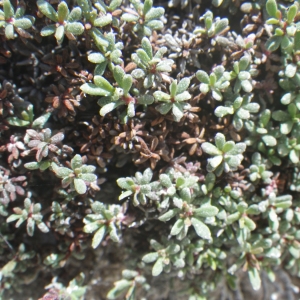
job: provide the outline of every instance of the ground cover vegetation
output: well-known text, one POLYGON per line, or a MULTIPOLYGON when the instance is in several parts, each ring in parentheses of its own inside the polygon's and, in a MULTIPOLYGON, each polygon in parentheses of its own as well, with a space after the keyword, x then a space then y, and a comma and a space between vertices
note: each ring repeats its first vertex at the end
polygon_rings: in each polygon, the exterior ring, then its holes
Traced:
POLYGON ((1 0, 0 5, 0 291, 0 299, 84 299, 93 284, 101 286, 101 280, 95 283, 95 270, 103 264, 112 273, 116 261, 120 264, 114 282, 101 288, 106 292, 102 299, 160 299, 153 281, 158 276, 165 287, 178 286, 177 299, 201 300, 210 298, 221 280, 231 291, 237 288, 238 275, 241 270, 247 274, 254 290, 261 289, 261 277, 267 275, 271 281, 276 281, 276 270, 283 267, 290 276, 300 277, 300 92, 300 1, 172 0, 168 2, 107 0, 37 0, 1 0))

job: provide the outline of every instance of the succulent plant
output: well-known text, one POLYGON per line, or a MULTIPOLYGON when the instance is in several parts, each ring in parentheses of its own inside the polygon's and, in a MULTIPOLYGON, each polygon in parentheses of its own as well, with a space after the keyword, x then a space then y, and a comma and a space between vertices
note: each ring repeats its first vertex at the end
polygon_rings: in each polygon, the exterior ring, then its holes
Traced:
POLYGON ((52 162, 51 166, 53 171, 57 177, 62 178, 62 187, 66 189, 70 184, 71 190, 75 190, 78 194, 82 194, 86 193, 88 183, 94 183, 97 179, 97 175, 93 174, 96 168, 91 165, 87 165, 83 164, 81 156, 77 154, 71 159, 70 166, 72 168, 61 167, 52 162))
POLYGON ((58 44, 62 44, 65 34, 69 39, 74 40, 76 35, 81 35, 84 31, 84 27, 82 23, 77 21, 81 20, 82 14, 80 7, 74 7, 70 13, 67 3, 63 1, 59 3, 57 13, 54 9, 48 2, 43 0, 37 1, 37 5, 39 9, 44 15, 56 24, 49 25, 42 28, 41 33, 42 36, 48 36, 54 34, 58 44))
POLYGON ((119 242, 119 237, 117 232, 117 228, 120 228, 120 224, 123 217, 121 211, 121 207, 117 205, 113 205, 106 207, 100 202, 95 201, 91 206, 94 214, 88 214, 83 221, 85 224, 83 231, 87 233, 91 233, 96 231, 93 238, 92 243, 92 248, 97 248, 102 241, 108 232, 111 239, 115 242, 119 242))
POLYGON ((49 231, 49 229, 43 221, 42 223, 43 216, 40 211, 41 211, 41 206, 39 203, 33 204, 29 197, 24 200, 24 209, 22 209, 18 207, 14 207, 13 212, 14 210, 15 214, 11 214, 7 219, 7 222, 12 222, 17 221, 16 225, 15 225, 17 229, 25 220, 26 222, 26 226, 27 232, 29 236, 33 236, 35 227, 35 225, 43 232, 45 233, 49 231))
POLYGON ((4 27, 5 33, 5 37, 8 39, 13 39, 16 37, 15 32, 19 33, 22 36, 26 36, 26 30, 32 27, 35 21, 34 17, 29 15, 25 15, 26 7, 24 2, 15 9, 9 0, 2 1, 3 10, 0 10, 0 28, 4 27))
POLYGON ((224 170, 226 172, 234 171, 237 169, 243 159, 242 153, 246 150, 246 143, 238 143, 236 144, 232 141, 226 142, 224 134, 218 133, 215 137, 215 142, 216 146, 208 142, 203 143, 201 147, 203 151, 214 157, 208 159, 207 170, 209 172, 216 172, 216 176, 220 176, 224 170))
POLYGON ((211 92, 213 98, 218 101, 222 101, 223 98, 222 93, 223 92, 228 88, 230 84, 229 79, 230 81, 230 73, 226 71, 224 67, 222 66, 218 66, 213 69, 213 71, 209 76, 205 71, 201 70, 197 71, 196 75, 197 79, 201 82, 200 87, 200 91, 204 94, 208 94, 206 93, 211 92))
POLYGON ((172 112, 175 121, 179 122, 183 115, 184 108, 188 106, 184 101, 190 100, 191 96, 187 90, 190 84, 190 80, 187 78, 183 78, 177 85, 177 80, 174 80, 171 84, 169 88, 170 94, 159 91, 154 92, 154 97, 158 102, 164 102, 155 108, 162 114, 167 114, 172 108, 172 112))
POLYGON ((161 7, 153 7, 153 0, 147 0, 143 3, 138 0, 130 0, 131 3, 134 9, 127 9, 125 13, 121 15, 123 16, 120 18, 124 21, 129 22, 134 24, 133 31, 137 33, 140 37, 149 36, 151 35, 152 31, 162 29, 163 27, 163 23, 160 19, 164 14, 164 9, 161 7))
POLYGON ((160 48, 153 56, 153 52, 151 44, 148 38, 144 37, 141 43, 142 48, 138 49, 136 53, 132 54, 132 61, 136 63, 138 68, 132 71, 132 77, 136 79, 143 79, 143 85, 145 89, 152 87, 156 81, 161 82, 163 79, 164 72, 171 72, 174 61, 171 59, 163 59, 163 55, 167 52, 167 48, 165 47, 160 48))

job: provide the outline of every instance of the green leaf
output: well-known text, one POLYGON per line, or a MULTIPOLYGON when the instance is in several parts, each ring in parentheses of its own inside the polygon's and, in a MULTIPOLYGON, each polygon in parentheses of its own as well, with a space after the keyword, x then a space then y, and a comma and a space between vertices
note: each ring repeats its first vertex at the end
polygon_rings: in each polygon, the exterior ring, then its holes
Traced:
POLYGON ((177 86, 177 94, 180 94, 187 90, 190 84, 190 79, 188 78, 184 78, 180 80, 177 86))
MULTIPOLYGON (((42 171, 46 170, 50 165, 50 162, 48 161, 41 161, 43 162, 39 161, 43 158, 41 156, 37 159, 39 163, 39 169, 42 171)), ((47 152, 48 150, 47 146, 45 146, 43 152, 46 148, 47 152)))
POLYGON ((38 229, 44 233, 45 233, 49 232, 49 228, 47 226, 44 222, 41 222, 37 224, 38 229))
POLYGON ((139 48, 136 52, 138 57, 139 57, 142 62, 143 63, 147 65, 151 59, 145 51, 146 50, 140 49, 139 48))
POLYGON ((273 36, 269 38, 266 43, 265 46, 267 50, 272 52, 276 51, 279 47, 281 43, 282 39, 282 38, 277 36, 273 36))
POLYGON ((76 178, 74 180, 74 185, 75 189, 78 194, 85 194, 85 193, 87 189, 85 182, 82 179, 76 178))
MULTIPOLYGON (((162 21, 158 20, 154 20, 147 22, 147 27, 144 28, 149 28, 153 31, 154 30, 159 30, 163 29, 164 25, 162 21)), ((149 32, 150 34, 144 34, 149 36, 151 35, 151 31, 149 32)))
POLYGON ((240 212, 236 212, 232 214, 227 217, 227 224, 229 225, 235 222, 240 219, 241 215, 240 212))
POLYGON ((191 222, 198 236, 204 239, 211 239, 211 233, 209 228, 202 222, 198 219, 194 218, 191 218, 191 222))
POLYGON ((63 1, 59 3, 58 8, 58 15, 57 13, 58 18, 58 22, 60 23, 64 23, 65 19, 66 21, 69 14, 68 4, 67 6, 66 2, 63 1))
POLYGON ((245 216, 244 219, 245 226, 251 231, 255 230, 256 226, 255 222, 251 219, 249 217, 245 216))
POLYGON ((298 9, 296 5, 294 4, 295 5, 291 5, 288 10, 287 15, 287 20, 290 24, 291 23, 295 20, 294 19, 296 16, 298 9))
POLYGON ((72 158, 71 163, 71 167, 74 171, 76 168, 80 168, 82 165, 82 159, 80 155, 78 154, 77 154, 72 158))
POLYGON ((159 91, 155 91, 157 92, 154 92, 153 96, 154 96, 156 100, 161 101, 168 101, 172 98, 171 97, 169 94, 159 91))
POLYGON ((257 269, 253 267, 249 267, 248 272, 249 278, 252 286, 254 290, 259 290, 261 286, 261 281, 259 273, 257 269))
POLYGON ((244 55, 240 60, 238 64, 239 65, 239 69, 240 73, 241 71, 245 71, 246 70, 250 63, 250 57, 246 55, 244 55))
POLYGON ((172 186, 172 182, 170 178, 171 177, 166 174, 161 174, 159 177, 160 183, 165 187, 170 187, 172 186))
POLYGON ((245 80, 249 80, 251 77, 250 73, 246 71, 242 71, 238 74, 238 78, 242 81, 245 80))
POLYGON ((97 63, 95 64, 101 63, 105 61, 106 61, 106 60, 105 56, 101 53, 97 52, 98 53, 92 53, 88 55, 88 60, 93 63, 97 63))
POLYGON ((115 79, 120 87, 122 87, 123 82, 123 78, 124 78, 126 74, 122 67, 118 66, 115 66, 113 70, 113 74, 115 79))
POLYGON ((266 4, 266 9, 269 15, 274 18, 277 18, 277 1, 275 0, 268 0, 266 4))
POLYGON ((21 18, 17 19, 16 19, 14 23, 14 25, 15 27, 24 29, 24 30, 29 28, 32 27, 32 23, 30 19, 26 17, 21 18))
POLYGON ((177 80, 173 80, 173 81, 170 86, 169 88, 171 97, 175 97, 175 96, 177 93, 177 80))
POLYGON ((208 75, 205 71, 199 70, 198 72, 197 70, 196 76, 199 81, 206 84, 210 84, 210 79, 208 75))
POLYGON ((6 39, 14 39, 15 35, 14 34, 14 26, 11 24, 7 24, 5 28, 5 35, 6 39))
POLYGON ((154 101, 154 97, 152 95, 146 94, 141 96, 138 99, 138 103, 144 105, 149 105, 153 103, 154 101))
POLYGON ((133 194, 133 192, 131 191, 124 191, 126 192, 122 192, 118 199, 121 200, 128 197, 129 196, 133 194))
POLYGON ((33 121, 32 126, 32 128, 36 128, 35 129, 39 128, 43 128, 46 123, 50 117, 52 113, 48 112, 46 113, 45 113, 33 121))
MULTIPOLYGON (((106 233, 106 226, 103 226, 98 230, 97 231, 94 235, 92 241, 92 246, 94 249, 97 248, 102 241, 106 233)), ((85 232, 87 232, 86 230, 85 232)))
POLYGON ((141 45, 143 49, 146 53, 149 58, 152 59, 153 57, 152 47, 150 42, 148 38, 144 37, 142 40, 141 45))
POLYGON ((294 97, 293 93, 288 93, 284 94, 281 98, 281 103, 285 105, 287 105, 291 103, 293 101, 294 97))
POLYGON ((39 163, 37 162, 31 162, 24 164, 24 167, 30 170, 34 170, 39 169, 39 163))
POLYGON ((285 69, 285 75, 290 78, 294 77, 297 71, 297 65, 292 63, 290 64, 288 64, 285 69))
POLYGON ((14 260, 12 260, 10 261, 3 266, 1 270, 1 274, 5 277, 10 277, 8 276, 12 275, 14 270, 17 265, 17 262, 14 260))
POLYGON ((215 139, 215 143, 219 151, 219 153, 217 155, 221 154, 220 150, 221 151, 222 150, 224 146, 226 141, 225 136, 221 133, 217 133, 214 139, 215 139))
POLYGON ((193 214, 199 217, 207 218, 208 217, 213 217, 217 215, 219 210, 218 209, 217 207, 208 205, 203 205, 202 207, 198 208, 193 211, 193 214))
POLYGON ((6 220, 7 223, 16 221, 17 220, 23 217, 21 216, 23 215, 15 214, 11 214, 6 220))
POLYGON ((216 156, 207 160, 208 161, 207 168, 208 172, 212 172, 213 171, 221 164, 223 160, 223 156, 221 155, 217 155, 219 156, 216 156))
POLYGON ((129 13, 123 13, 121 17, 121 21, 122 20, 126 22, 137 22, 139 18, 140 17, 129 13))
POLYGON ((223 97, 221 92, 219 90, 213 89, 212 92, 212 96, 215 100, 220 101, 222 101, 223 97))
POLYGON ((293 127, 293 121, 287 121, 289 122, 281 123, 280 126, 280 132, 285 135, 286 135, 290 133, 293 127))
POLYGON ((131 178, 127 177, 128 178, 120 178, 117 180, 117 184, 118 184, 120 188, 128 190, 132 190, 130 189, 134 186, 134 182, 131 178))
POLYGON ((17 117, 10 117, 6 119, 9 124, 13 126, 23 127, 26 126, 27 126, 31 123, 28 121, 22 120, 17 117))
POLYGON ((100 109, 100 114, 101 116, 105 116, 105 115, 113 110, 119 106, 124 104, 123 101, 119 101, 115 102, 112 102, 105 105, 100 109))
POLYGON ((27 222, 26 229, 29 236, 33 236, 34 232, 35 222, 32 217, 29 217, 27 220, 27 222))
POLYGON ((93 182, 97 180, 97 176, 95 174, 87 173, 85 174, 81 174, 80 177, 82 180, 89 182, 93 182))
POLYGON ((261 106, 257 103, 249 103, 245 105, 242 107, 252 113, 257 113, 259 111, 260 107, 261 106))
POLYGON ((93 25, 97 27, 102 27, 106 26, 112 22, 112 15, 110 14, 105 14, 107 15, 102 15, 101 17, 94 20, 93 25))
POLYGON ((121 86, 123 89, 124 95, 128 95, 129 92, 131 88, 132 84, 132 76, 127 74, 128 75, 125 75, 123 79, 122 86, 121 86))
POLYGON ((43 36, 48 36, 54 34, 56 30, 56 26, 54 25, 50 25, 43 27, 40 33, 42 37, 43 36))
POLYGON ((159 220, 164 222, 168 221, 175 216, 176 216, 179 211, 179 209, 172 209, 170 210, 164 214, 162 215, 158 218, 159 220))
POLYGON ((187 100, 191 99, 191 96, 189 92, 185 91, 183 92, 179 94, 179 93, 175 96, 174 100, 178 102, 186 101, 187 100))
POLYGON ((246 93, 250 93, 253 89, 253 88, 252 84, 250 80, 243 80, 245 81, 241 81, 241 86, 246 93))
POLYGON ((127 115, 129 118, 133 118, 135 115, 135 104, 132 102, 130 102, 127 107, 127 115))
POLYGON ((159 257, 154 265, 152 269, 152 276, 156 276, 160 275, 163 270, 163 258, 161 257, 159 257))
POLYGON ((146 263, 151 263, 157 260, 158 256, 159 256, 157 252, 153 252, 149 253, 143 256, 142 261, 146 263))
POLYGON ((106 94, 103 96, 111 95, 113 94, 115 89, 114 88, 110 83, 110 82, 105 79, 104 77, 100 76, 94 76, 94 82, 96 85, 98 87, 106 91, 106 94))
POLYGON ((294 248, 296 247, 290 246, 289 245, 288 249, 290 253, 295 259, 299 259, 300 257, 300 253, 299 249, 294 248))
POLYGON ((103 88, 97 86, 97 85, 90 83, 86 83, 82 85, 81 84, 80 89, 85 93, 91 95, 103 96, 107 96, 110 95, 110 92, 103 88))
POLYGON ((297 151, 293 149, 293 151, 292 149, 289 155, 290 160, 295 164, 297 164, 299 161, 299 151, 297 151))
POLYGON ((109 46, 109 42, 108 41, 105 37, 99 30, 94 27, 93 27, 90 32, 90 33, 94 39, 95 42, 98 47, 103 47, 107 48, 109 46))
POLYGON ((109 225, 109 233, 110 237, 114 242, 118 242, 120 241, 119 237, 117 233, 117 229, 114 223, 112 221, 109 225))
POLYGON ((165 103, 161 104, 155 107, 156 110, 160 112, 160 113, 164 115, 165 114, 166 114, 170 111, 173 106, 172 103, 165 103))
POLYGON ((152 7, 147 13, 145 16, 145 21, 147 22, 151 20, 158 19, 163 16, 165 11, 164 8, 160 7, 156 7, 154 8, 152 7))
MULTIPOLYGON (((107 295, 107 299, 115 299, 122 295, 128 288, 132 286, 132 282, 125 279, 121 279, 123 280, 120 280, 115 283, 115 287, 109 291, 107 295)), ((132 299, 127 299, 130 300, 132 299)))
POLYGON ((182 107, 180 103, 173 103, 172 108, 172 112, 174 116, 174 120, 177 122, 179 122, 183 116, 184 115, 182 107))
POLYGON ((271 147, 276 146, 277 142, 276 138, 272 137, 274 136, 269 135, 266 135, 262 136, 262 139, 266 146, 267 146, 271 147))
POLYGON ((136 69, 134 70, 133 70, 131 74, 133 78, 137 79, 144 78, 146 74, 144 70, 140 69, 136 69))
POLYGON ((229 152, 230 151, 234 148, 235 144, 233 141, 229 141, 225 143, 222 149, 222 152, 225 153, 229 152))
POLYGON ((143 15, 146 15, 148 11, 152 8, 153 4, 153 1, 151 0, 145 0, 144 2, 143 11, 143 15))
POLYGON ((170 234, 172 235, 176 235, 180 233, 184 227, 185 226, 184 221, 184 219, 178 219, 172 227, 170 234))
POLYGON ((172 70, 172 65, 174 62, 174 61, 170 59, 166 59, 160 62, 156 65, 156 71, 161 72, 171 72, 172 70))
POLYGON ((294 37, 294 49, 297 54, 300 54, 298 53, 300 50, 300 30, 297 30, 294 37))
POLYGON ((54 9, 47 1, 39 0, 38 2, 37 0, 37 5, 40 11, 48 18, 55 22, 58 22, 58 17, 56 11, 54 9))
POLYGON ((274 111, 272 114, 272 118, 277 121, 282 122, 288 121, 289 119, 289 114, 281 110, 276 110, 278 111, 274 111))
POLYGON ((10 1, 11 0, 3 0, 3 7, 5 18, 5 19, 9 19, 14 16, 14 9, 10 1))
POLYGON ((223 117, 228 114, 233 114, 234 112, 234 111, 233 107, 218 106, 215 110, 214 113, 217 117, 223 117))
POLYGON ((58 167, 55 171, 54 169, 55 174, 60 178, 63 178, 68 176, 74 172, 70 169, 65 167, 58 167))
POLYGON ((223 31, 228 27, 229 22, 227 18, 224 18, 220 20, 216 23, 215 30, 215 35, 217 35, 223 31))
POLYGON ((63 41, 64 37, 64 33, 65 29, 63 25, 61 25, 56 28, 55 37, 57 41, 58 44, 61 44, 63 41))
POLYGON ((217 148, 217 147, 212 144, 208 142, 204 142, 201 146, 202 150, 206 153, 213 156, 217 156, 222 154, 222 151, 217 148))
POLYGON ((80 7, 76 7, 74 8, 73 8, 69 15, 67 19, 69 21, 67 22, 72 22, 80 20, 82 16, 82 11, 80 7))
POLYGON ((210 88, 209 84, 203 83, 201 83, 199 88, 200 90, 203 94, 207 94, 209 92, 210 88))
POLYGON ((70 22, 72 23, 68 23, 65 28, 66 31, 74 35, 80 35, 84 32, 84 28, 83 24, 82 24, 79 22, 70 22))

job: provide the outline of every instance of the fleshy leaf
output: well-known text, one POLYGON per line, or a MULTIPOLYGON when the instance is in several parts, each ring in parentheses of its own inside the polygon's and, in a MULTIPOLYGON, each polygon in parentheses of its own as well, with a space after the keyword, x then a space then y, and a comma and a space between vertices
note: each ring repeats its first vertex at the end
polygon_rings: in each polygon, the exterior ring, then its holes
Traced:
POLYGON ((211 233, 208 227, 203 222, 198 219, 194 218, 191 218, 191 222, 198 236, 204 239, 211 239, 211 233))
POLYGON ((75 189, 78 194, 84 194, 86 192, 87 188, 85 183, 82 179, 76 178, 74 180, 74 185, 75 189))

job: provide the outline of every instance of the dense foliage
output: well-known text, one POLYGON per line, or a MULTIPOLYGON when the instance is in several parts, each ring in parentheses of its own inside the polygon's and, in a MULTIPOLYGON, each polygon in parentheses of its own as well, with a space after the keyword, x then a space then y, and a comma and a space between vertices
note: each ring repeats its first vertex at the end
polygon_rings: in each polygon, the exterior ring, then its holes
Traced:
POLYGON ((236 289, 237 274, 241 270, 247 272, 254 291, 260 289, 262 272, 266 273, 272 281, 276 280, 274 269, 285 266, 291 276, 300 276, 300 93, 300 1, 259 0, 255 1, 219 0, 215 1, 171 0, 162 7, 152 1, 53 0, 45 1, 1 0, 0 5, 0 222, 0 299, 42 297, 44 285, 49 290, 42 299, 83 299, 92 282, 94 261, 108 261, 107 270, 114 263, 106 249, 114 249, 123 267, 116 282, 105 290, 107 299, 160 299, 154 294, 153 277, 160 276, 167 286, 178 282, 182 299, 208 299, 222 278, 230 289, 236 289))

